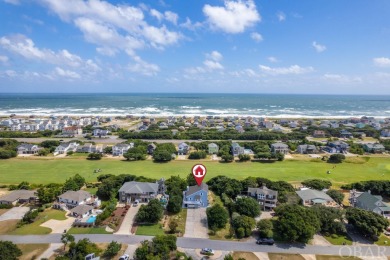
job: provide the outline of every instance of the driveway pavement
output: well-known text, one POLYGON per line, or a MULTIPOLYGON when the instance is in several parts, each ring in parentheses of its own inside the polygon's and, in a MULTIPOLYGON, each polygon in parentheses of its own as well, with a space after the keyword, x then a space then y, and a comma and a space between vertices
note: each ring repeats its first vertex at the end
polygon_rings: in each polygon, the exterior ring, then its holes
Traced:
POLYGON ((115 234, 120 234, 131 235, 131 229, 134 222, 135 217, 141 205, 139 205, 135 207, 131 206, 127 212, 121 225, 119 229, 115 234))
POLYGON ((0 217, 0 221, 10 220, 17 219, 22 219, 23 217, 30 209, 29 207, 14 207, 12 208, 2 215, 0 217))
POLYGON ((326 246, 333 245, 321 235, 317 234, 316 233, 313 237, 313 238, 311 242, 312 245, 321 245, 326 246))
POLYGON ((50 244, 49 248, 40 255, 38 259, 48 259, 62 246, 64 245, 60 243, 53 243, 51 244, 50 244))
MULTIPOLYGON (((41 224, 40 226, 49 228, 53 231, 50 233, 56 233, 61 234, 65 231, 63 230, 69 230, 71 227, 75 219, 71 217, 70 217, 65 220, 59 220, 51 219, 41 224)), ((64 213, 65 215, 65 212, 64 213)))
POLYGON ((196 209, 187 209, 187 213, 186 224, 185 230, 184 237, 203 238, 208 238, 208 226, 207 221, 206 208, 198 208, 196 209))

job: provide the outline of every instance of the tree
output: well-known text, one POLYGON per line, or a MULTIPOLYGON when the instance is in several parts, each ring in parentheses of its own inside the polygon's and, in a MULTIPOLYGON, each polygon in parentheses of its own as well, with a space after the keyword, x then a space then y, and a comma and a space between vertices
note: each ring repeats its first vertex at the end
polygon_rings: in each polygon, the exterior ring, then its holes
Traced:
POLYGON ((229 215, 227 211, 224 207, 219 204, 216 204, 211 207, 207 208, 206 212, 207 216, 208 224, 211 229, 220 229, 225 227, 228 221, 229 217, 229 215))
POLYGON ((222 161, 227 162, 232 162, 234 160, 234 156, 230 154, 225 154, 221 156, 222 161))
POLYGON ((259 216, 260 214, 260 208, 258 202, 254 199, 250 197, 244 197, 236 199, 235 205, 234 207, 236 211, 237 212, 241 215, 245 215, 253 218, 259 216))
POLYGON ((285 204, 274 209, 278 218, 276 222, 275 228, 282 240, 293 242, 303 242, 305 243, 312 239, 313 235, 320 230, 320 222, 318 218, 314 212, 308 208, 305 208, 299 205, 293 205, 285 204))
POLYGON ((314 179, 310 179, 302 182, 302 186, 303 185, 310 188, 318 190, 321 190, 330 188, 332 185, 332 183, 331 182, 327 180, 314 179))
POLYGON ((112 258, 113 257, 118 254, 118 253, 121 249, 121 244, 115 241, 112 241, 107 247, 103 254, 104 257, 112 258))
POLYGON ((170 198, 167 205, 167 211, 171 213, 175 214, 180 212, 182 207, 182 197, 176 195, 171 197, 170 198))
POLYGON ((239 161, 243 162, 251 160, 251 159, 250 155, 246 154, 240 154, 239 157, 238 155, 239 161))
POLYGON ((189 157, 187 158, 192 159, 205 159, 207 157, 207 153, 204 151, 198 151, 190 153, 189 157))
POLYGON ((102 158, 102 154, 100 153, 89 153, 87 159, 92 160, 100 160, 102 158))
POLYGON ((196 181, 192 173, 189 173, 187 176, 186 181, 187 179, 187 184, 188 186, 192 186, 197 185, 196 181))
POLYGON ((112 146, 106 146, 103 151, 105 152, 103 153, 110 154, 112 153, 112 146))
POLYGON ((346 230, 343 221, 343 212, 337 208, 333 208, 327 207, 320 205, 316 205, 311 208, 317 216, 320 221, 320 232, 324 233, 325 234, 341 234, 346 232, 346 230))
POLYGON ((247 237, 251 235, 252 231, 255 226, 255 220, 252 218, 247 216, 241 215, 234 218, 233 217, 232 224, 236 232, 236 236, 239 238, 247 237))
POLYGON ((375 241, 379 239, 378 238, 383 231, 389 224, 387 219, 380 215, 373 212, 357 208, 351 208, 353 207, 347 209, 346 214, 346 218, 349 224, 351 224, 363 235, 375 241))
POLYGON ((41 156, 47 156, 50 152, 50 150, 46 148, 42 149, 41 148, 38 152, 38 155, 41 156))
POLYGON ((101 251, 97 246, 96 244, 92 243, 89 239, 85 238, 80 240, 76 243, 77 242, 71 242, 69 246, 69 250, 66 255, 71 259, 80 260, 84 260, 86 255, 93 253, 97 256, 99 255, 101 251))
POLYGON ((285 157, 286 156, 282 153, 278 152, 275 154, 275 158, 279 161, 283 161, 285 157))
POLYGON ((153 159, 158 162, 164 162, 171 161, 172 159, 172 155, 169 151, 165 150, 158 150, 156 149, 153 154, 153 159))
POLYGON ((138 146, 130 149, 123 155, 127 160, 131 160, 135 161, 140 160, 145 160, 146 158, 147 153, 146 148, 142 146, 138 146))
POLYGON ((224 193, 231 198, 235 199, 234 198, 241 193, 242 189, 242 185, 240 181, 223 176, 220 176, 222 175, 211 178, 207 183, 212 191, 219 196, 221 196, 223 192, 224 193))
POLYGON ((172 219, 169 223, 169 228, 171 233, 176 233, 176 230, 178 226, 178 223, 176 219, 172 219))
POLYGON ((141 246, 137 248, 134 254, 134 258, 138 260, 170 260, 170 252, 177 249, 176 242, 177 238, 173 235, 158 235, 153 238, 152 241, 144 240, 146 241, 141 242, 141 246))
POLYGON ((342 192, 337 190, 333 190, 331 189, 326 192, 334 201, 341 205, 343 201, 345 196, 342 192))
POLYGON ((266 238, 273 237, 273 224, 271 220, 269 219, 261 219, 258 223, 257 221, 256 227, 258 230, 260 238, 261 237, 266 238))
POLYGON ((64 234, 62 234, 61 239, 61 241, 64 245, 64 249, 65 251, 66 247, 67 244, 75 241, 75 239, 73 235, 66 233, 64 234))
POLYGON ((160 202, 156 199, 151 199, 147 205, 141 205, 141 206, 136 216, 136 221, 139 222, 156 223, 163 218, 163 208, 160 202))
POLYGON ((16 260, 22 255, 22 251, 13 243, 9 241, 0 241, 0 260, 16 260))
POLYGON ((345 159, 345 155, 343 154, 334 154, 330 155, 330 156, 328 160, 328 163, 342 163, 345 159))

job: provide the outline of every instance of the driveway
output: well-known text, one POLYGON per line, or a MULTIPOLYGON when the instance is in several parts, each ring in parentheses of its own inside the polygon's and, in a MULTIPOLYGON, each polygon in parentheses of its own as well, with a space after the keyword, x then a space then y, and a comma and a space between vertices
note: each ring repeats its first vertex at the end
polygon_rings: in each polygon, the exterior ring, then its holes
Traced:
POLYGON ((29 207, 14 207, 12 208, 2 215, 0 217, 0 221, 10 220, 17 219, 22 219, 23 217, 30 209, 29 207))
POLYGON ((317 234, 316 233, 313 237, 312 241, 311 239, 311 244, 313 245, 317 245, 326 246, 333 245, 321 235, 317 234))
POLYGON ((195 209, 187 209, 187 214, 185 232, 184 237, 203 238, 208 238, 208 226, 207 221, 206 208, 199 208, 195 209))
MULTIPOLYGON (((51 219, 41 224, 40 226, 49 228, 52 230, 51 233, 56 233, 61 234, 65 231, 63 230, 69 230, 72 226, 73 223, 75 219, 71 217, 69 217, 65 220, 59 220, 51 219)), ((65 212, 64 213, 65 215, 65 212)))
POLYGON ((134 222, 135 217, 138 212, 139 209, 141 205, 140 203, 139 205, 135 207, 131 206, 127 212, 118 231, 114 234, 122 234, 131 235, 131 229, 134 222))

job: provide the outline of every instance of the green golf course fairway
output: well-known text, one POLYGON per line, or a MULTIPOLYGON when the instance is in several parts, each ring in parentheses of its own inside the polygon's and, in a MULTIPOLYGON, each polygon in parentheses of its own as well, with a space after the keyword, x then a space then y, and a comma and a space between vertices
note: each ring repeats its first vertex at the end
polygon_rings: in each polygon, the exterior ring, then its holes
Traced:
POLYGON ((239 163, 241 162, 223 163, 214 161, 180 160, 173 161, 166 163, 155 163, 150 160, 130 162, 105 158, 98 161, 92 161, 81 158, 17 158, 0 161, 0 184, 15 184, 25 181, 38 184, 56 183, 60 183, 77 173, 83 176, 88 182, 92 182, 96 181, 96 177, 101 174, 128 174, 141 175, 157 179, 162 177, 168 178, 172 175, 186 176, 191 170, 193 165, 200 162, 207 167, 207 173, 205 180, 207 180, 218 175, 224 175, 232 178, 243 179, 249 176, 270 178, 272 180, 282 180, 290 182, 299 182, 306 179, 315 178, 329 179, 335 186, 339 186, 343 184, 365 180, 390 180, 390 157, 357 158, 356 161, 337 164, 330 164, 322 161, 300 160, 286 160, 282 162, 267 163, 251 162, 239 163), (94 173, 94 169, 101 169, 100 173, 94 173), (327 174, 328 169, 331 173, 327 174))

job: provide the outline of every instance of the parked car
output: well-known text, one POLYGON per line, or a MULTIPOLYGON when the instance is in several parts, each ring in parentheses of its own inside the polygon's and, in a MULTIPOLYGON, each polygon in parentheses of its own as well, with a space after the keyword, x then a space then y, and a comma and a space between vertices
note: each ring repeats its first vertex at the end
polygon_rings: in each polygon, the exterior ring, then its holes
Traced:
POLYGON ((134 207, 137 207, 139 203, 138 199, 137 201, 136 199, 133 204, 134 207))
POLYGON ((383 233, 387 236, 390 236, 390 231, 386 231, 383 233))
POLYGON ((262 244, 273 245, 275 242, 273 238, 260 238, 255 242, 258 244, 262 244))
POLYGON ((209 255, 214 255, 214 253, 213 249, 207 248, 202 248, 200 253, 202 254, 209 255))
POLYGON ((125 254, 123 255, 118 259, 121 260, 129 260, 130 259, 129 255, 125 254))

